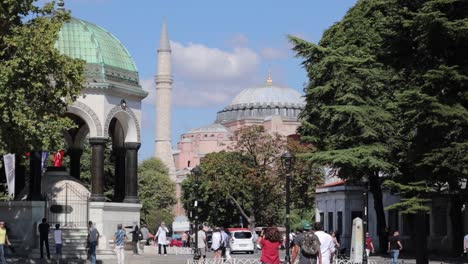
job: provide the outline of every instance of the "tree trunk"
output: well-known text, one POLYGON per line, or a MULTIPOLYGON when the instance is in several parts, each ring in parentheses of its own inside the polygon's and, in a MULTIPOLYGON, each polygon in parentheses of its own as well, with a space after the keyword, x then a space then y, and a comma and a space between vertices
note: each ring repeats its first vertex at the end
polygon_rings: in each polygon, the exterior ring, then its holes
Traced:
MULTIPOLYGON (((427 239, 427 234, 426 230, 427 230, 426 224, 427 226, 426 217, 426 212, 419 212, 413 216, 415 220, 414 222, 415 238, 416 264, 429 264, 428 260, 427 239)), ((405 245, 402 246, 405 247, 405 245)))
POLYGON ((463 219, 463 215, 461 210, 463 203, 459 194, 451 194, 450 197, 450 213, 449 211, 450 219, 450 223, 452 228, 452 232, 451 236, 452 240, 452 255, 459 256, 463 251, 463 238, 464 232, 463 219))
POLYGON ((388 245, 388 236, 385 216, 383 202, 383 198, 381 186, 381 182, 378 174, 373 174, 369 176, 370 191, 373 195, 374 203, 374 208, 376 213, 377 223, 376 223, 379 240, 379 248, 382 253, 386 253, 388 245))

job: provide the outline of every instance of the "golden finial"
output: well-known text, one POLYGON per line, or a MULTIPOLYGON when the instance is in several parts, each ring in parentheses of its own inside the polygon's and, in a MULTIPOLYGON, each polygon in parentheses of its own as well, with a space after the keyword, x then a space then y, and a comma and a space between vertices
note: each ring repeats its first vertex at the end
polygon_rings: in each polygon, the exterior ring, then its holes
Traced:
POLYGON ((268 85, 272 85, 272 81, 273 82, 271 77, 271 73, 269 70, 267 82, 268 85))

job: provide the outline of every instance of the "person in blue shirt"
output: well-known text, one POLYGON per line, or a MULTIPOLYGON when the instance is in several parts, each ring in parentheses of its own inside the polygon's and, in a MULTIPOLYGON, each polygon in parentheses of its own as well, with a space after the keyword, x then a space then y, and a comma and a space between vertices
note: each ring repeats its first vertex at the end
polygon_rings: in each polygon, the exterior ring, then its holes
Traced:
POLYGON ((118 224, 117 229, 114 236, 115 246, 115 251, 117 255, 117 263, 120 264, 124 264, 124 252, 125 242, 127 239, 126 233, 125 232, 122 227, 122 224, 118 224))
POLYGON ((464 240, 463 244, 464 243, 463 245, 464 253, 465 257, 467 255, 468 245, 468 234, 464 236, 464 240))

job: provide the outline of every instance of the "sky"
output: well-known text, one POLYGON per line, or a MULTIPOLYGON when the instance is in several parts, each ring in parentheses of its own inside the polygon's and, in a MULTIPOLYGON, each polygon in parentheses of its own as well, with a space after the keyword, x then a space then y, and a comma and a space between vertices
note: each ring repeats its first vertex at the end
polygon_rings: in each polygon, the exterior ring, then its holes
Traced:
POLYGON ((343 17, 349 8, 355 4, 357 0, 302 0, 290 1, 268 0, 237 0, 233 1, 207 0, 190 1, 186 0, 126 0, 65 0, 65 7, 72 11, 72 16, 97 24, 110 32, 122 42, 132 56, 137 66, 142 87, 149 92, 149 96, 142 101, 142 145, 139 151, 139 161, 153 157, 155 134, 155 94, 154 77, 157 72, 157 51, 163 20, 166 19, 171 44, 174 82, 173 89, 173 115, 172 128, 174 149, 181 134, 191 129, 213 123, 216 117, 216 113, 228 105, 239 92, 249 87, 264 83, 270 71, 274 84, 293 88, 303 93, 303 89, 308 80, 306 72, 301 65, 301 59, 296 57, 287 38, 288 33, 317 44, 325 30, 343 17))

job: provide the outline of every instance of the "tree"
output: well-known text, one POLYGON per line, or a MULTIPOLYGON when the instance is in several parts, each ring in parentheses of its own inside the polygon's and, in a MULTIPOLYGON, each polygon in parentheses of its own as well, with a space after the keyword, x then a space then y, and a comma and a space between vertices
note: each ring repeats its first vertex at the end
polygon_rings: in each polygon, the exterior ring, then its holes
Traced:
POLYGON ((143 161, 138 168, 139 191, 138 193, 140 201, 142 205, 141 216, 141 221, 147 224, 151 227, 158 227, 163 221, 169 225, 173 222, 173 208, 176 202, 175 195, 175 184, 169 177, 168 169, 160 159, 152 158, 143 161))
MULTIPOLYGON (((303 115, 304 121, 300 131, 318 148, 318 152, 307 155, 309 159, 334 165, 338 168, 342 177, 357 180, 362 177, 369 177, 371 191, 377 199, 375 205, 378 221, 377 225, 380 232, 385 225, 382 208, 379 204, 380 176, 391 178, 403 186, 411 183, 425 181, 425 185, 448 193, 451 198, 450 212, 454 234, 454 250, 461 246, 462 223, 461 204, 467 199, 460 186, 468 177, 466 161, 468 117, 467 109, 468 81, 467 27, 468 5, 466 1, 456 0, 406 1, 368 0, 358 2, 343 19, 326 31, 318 46, 297 38, 291 37, 299 56, 304 57, 304 65, 308 71, 310 82, 307 88, 307 105, 303 115)), ((423 241, 417 241, 417 263, 427 263, 427 250, 423 241)), ((418 192, 414 191, 403 195, 415 206, 423 206, 422 201, 414 198, 418 192)), ((380 248, 385 248, 381 238, 380 248)))
POLYGON ((54 45, 58 38, 58 34, 62 24, 70 18, 69 13, 64 10, 55 10, 53 2, 40 7, 34 6, 35 0, 18 1, 14 0, 4 0, 0 7, 0 82, 0 153, 16 153, 22 155, 29 150, 58 149, 62 138, 62 130, 73 127, 73 121, 64 116, 68 104, 72 103, 82 90, 84 83, 84 62, 61 55, 54 45))
MULTIPOLYGON (((397 1, 394 11, 400 19, 396 19, 387 24, 387 30, 384 35, 384 44, 381 60, 400 73, 401 80, 396 98, 395 117, 401 121, 397 125, 399 139, 402 147, 395 150, 400 169, 405 178, 405 182, 425 181, 427 185, 440 192, 448 194, 450 201, 449 213, 451 221, 453 254, 461 253, 464 226, 462 207, 468 201, 466 190, 462 190, 462 183, 468 179, 468 141, 468 35, 466 31, 468 24, 468 2, 460 0, 433 0, 431 1, 397 1)), ((425 248, 420 248, 423 257, 425 248)), ((421 256, 421 261, 427 262, 421 256)))
MULTIPOLYGON (((285 216, 284 208, 285 200, 284 189, 285 179, 280 164, 280 156, 288 148, 294 152, 299 152, 310 148, 293 141, 289 142, 277 134, 270 134, 260 126, 250 126, 236 131, 233 138, 236 143, 232 146, 229 152, 225 151, 207 154, 202 160, 200 165, 203 172, 199 180, 200 184, 198 201, 202 200, 199 207, 199 218, 213 224, 226 226, 238 221, 240 215, 253 228, 257 225, 282 224, 285 216)), ((311 216, 311 212, 313 205, 313 196, 316 184, 320 182, 321 175, 318 169, 308 162, 298 160, 292 174, 292 203, 293 221, 299 222, 303 219, 311 216)), ((194 177, 190 175, 183 184, 184 196, 184 206, 187 211, 191 210, 194 200, 194 177)))
POLYGON ((392 95, 387 86, 392 82, 392 71, 378 61, 375 51, 382 39, 378 32, 383 29, 381 13, 376 13, 372 10, 378 1, 361 1, 347 13, 345 17, 326 31, 318 45, 292 36, 290 38, 298 55, 304 59, 303 65, 307 70, 310 80, 306 89, 306 106, 301 116, 303 121, 299 131, 303 139, 316 147, 316 151, 301 155, 312 162, 333 167, 337 170, 340 177, 352 183, 360 183, 363 177, 368 178, 371 192, 374 198, 374 208, 376 212, 380 249, 386 249, 387 237, 385 233, 386 225, 382 196, 380 174, 391 174, 395 169, 391 159, 391 141, 394 133, 392 116, 388 106, 392 95))

